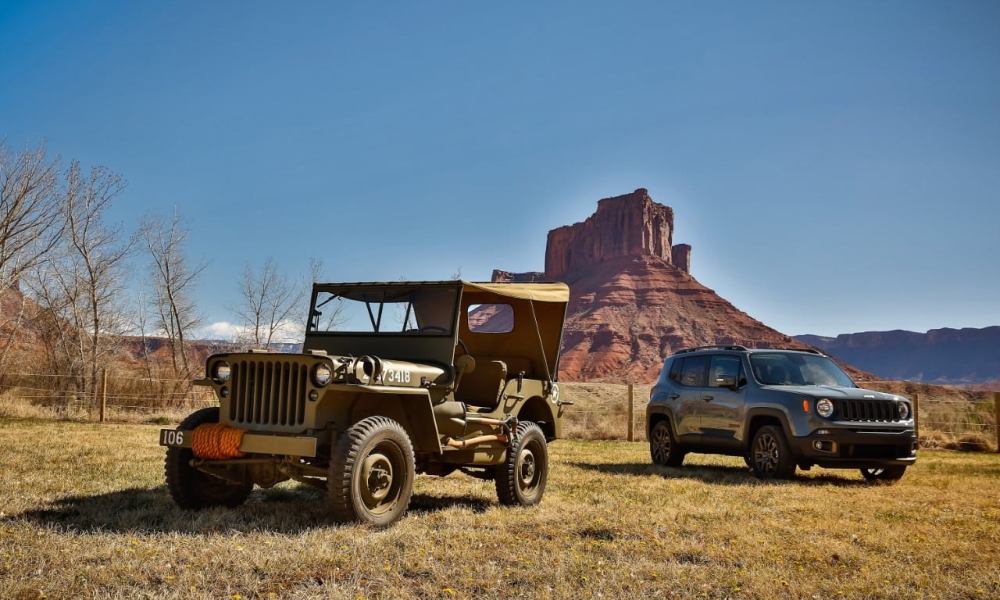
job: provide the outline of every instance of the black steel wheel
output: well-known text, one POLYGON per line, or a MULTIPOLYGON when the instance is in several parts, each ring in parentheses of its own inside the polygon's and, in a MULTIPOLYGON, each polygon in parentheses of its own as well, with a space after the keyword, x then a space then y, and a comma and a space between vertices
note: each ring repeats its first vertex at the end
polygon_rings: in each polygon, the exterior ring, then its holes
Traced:
POLYGON ((495 468, 495 485, 499 501, 502 505, 513 506, 532 506, 541 501, 547 482, 548 462, 547 446, 544 434, 537 424, 525 421, 518 424, 515 434, 515 438, 507 451, 507 457, 504 463, 495 468))
POLYGON ((900 480, 905 473, 907 467, 903 465, 901 466, 892 466, 876 468, 864 468, 860 469, 861 473, 868 482, 890 485, 900 480))
POLYGON ((651 458, 654 464, 678 467, 683 463, 685 453, 681 446, 673 439, 668 421, 660 421, 653 428, 650 434, 650 442, 649 440, 651 458))
POLYGON ((412 445, 407 433, 399 423, 386 417, 375 416, 364 419, 353 425, 339 438, 330 467, 328 483, 328 495, 333 515, 338 522, 359 522, 380 527, 390 525, 401 517, 407 509, 412 493, 415 474, 415 463, 412 445))
POLYGON ((756 476, 761 479, 787 479, 793 475, 796 467, 789 445, 780 427, 772 425, 768 425, 761 428, 755 433, 752 444, 753 469, 756 476))
MULTIPOLYGON (((191 448, 167 448, 165 463, 165 474, 168 490, 175 503, 182 509, 195 510, 216 506, 236 507, 243 504, 253 489, 253 482, 233 483, 203 472, 189 465, 195 456, 191 448)), ((196 411, 183 420, 179 426, 180 429, 192 431, 201 424, 219 422, 219 407, 208 407, 196 411)))

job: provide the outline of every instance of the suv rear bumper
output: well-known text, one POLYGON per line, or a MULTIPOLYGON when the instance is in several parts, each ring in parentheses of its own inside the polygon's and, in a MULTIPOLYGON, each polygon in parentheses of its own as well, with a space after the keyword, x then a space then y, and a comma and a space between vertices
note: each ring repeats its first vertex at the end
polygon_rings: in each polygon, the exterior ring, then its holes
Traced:
POLYGON ((902 466, 913 464, 916 460, 917 438, 915 429, 882 429, 878 430, 845 428, 826 428, 822 434, 815 432, 807 436, 793 438, 789 441, 800 465, 815 465, 827 468, 848 468, 902 466))

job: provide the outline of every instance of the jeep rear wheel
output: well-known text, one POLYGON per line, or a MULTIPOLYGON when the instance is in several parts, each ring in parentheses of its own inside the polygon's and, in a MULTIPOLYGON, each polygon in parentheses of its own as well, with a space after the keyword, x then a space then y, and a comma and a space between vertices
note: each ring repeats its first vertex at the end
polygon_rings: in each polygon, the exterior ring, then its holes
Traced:
POLYGON ((877 468, 864 468, 860 469, 861 473, 868 482, 879 483, 887 485, 891 485, 901 479, 905 473, 907 467, 905 465, 901 466, 892 466, 877 468))
POLYGON ((796 466, 789 445, 783 433, 779 427, 772 425, 768 425, 761 428, 755 433, 752 444, 752 457, 754 474, 761 479, 785 479, 793 476, 796 466))
POLYGON ((650 435, 650 450, 651 458, 654 464, 677 467, 681 466, 685 456, 685 452, 678 443, 675 442, 670 431, 669 423, 666 421, 660 421, 653 428, 650 435))
POLYGON ((502 505, 515 506, 531 506, 537 504, 541 499, 547 483, 548 460, 546 440, 539 426, 531 422, 520 422, 516 430, 515 437, 507 451, 506 462, 497 466, 495 472, 495 485, 499 501, 502 505))
MULTIPOLYGON (((182 509, 195 510, 216 506, 236 507, 244 503, 254 487, 251 482, 241 483, 232 483, 194 468, 190 464, 196 457, 190 448, 169 447, 166 452, 165 467, 165 474, 168 490, 175 503, 182 509)), ((205 423, 219 423, 219 407, 209 407, 198 410, 191 414, 180 423, 179 429, 190 431, 205 423)))
POLYGON ((358 521, 375 526, 387 526, 400 518, 407 509, 412 493, 415 470, 414 456, 411 442, 405 430, 396 421, 383 417, 368 417, 350 427, 339 439, 330 468, 328 483, 328 494, 334 518, 341 523, 358 521))

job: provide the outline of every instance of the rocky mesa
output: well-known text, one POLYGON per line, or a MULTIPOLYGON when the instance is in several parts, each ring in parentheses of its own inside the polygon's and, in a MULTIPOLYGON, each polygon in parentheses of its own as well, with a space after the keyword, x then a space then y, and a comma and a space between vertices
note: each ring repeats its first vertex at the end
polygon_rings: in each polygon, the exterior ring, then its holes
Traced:
POLYGON ((548 233, 544 272, 514 273, 498 270, 493 272, 493 281, 562 281, 570 285, 571 295, 560 365, 560 380, 653 383, 662 365, 663 358, 683 348, 706 345, 733 344, 762 347, 807 348, 806 344, 772 329, 744 313, 691 276, 691 245, 673 243, 674 214, 671 208, 655 202, 644 188, 632 193, 600 200, 595 213, 583 222, 554 229, 548 233))

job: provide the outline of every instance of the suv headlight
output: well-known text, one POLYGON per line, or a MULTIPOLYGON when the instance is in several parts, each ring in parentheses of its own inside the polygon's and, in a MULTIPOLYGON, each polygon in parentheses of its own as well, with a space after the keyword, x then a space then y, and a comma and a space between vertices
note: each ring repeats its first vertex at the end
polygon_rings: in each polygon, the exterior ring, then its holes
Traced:
POLYGON ((908 404, 904 402, 898 402, 897 405, 899 416, 901 420, 906 420, 910 415, 910 409, 908 404))
POLYGON ((314 369, 312 374, 314 383, 319 387, 323 387, 330 383, 332 379, 332 370, 328 364, 324 363, 319 363, 314 369))
POLYGON ((225 361, 216 362, 213 368, 213 378, 220 383, 225 383, 231 377, 231 367, 229 363, 225 361))
POLYGON ((816 410, 819 415, 825 418, 829 418, 833 414, 834 410, 834 406, 831 400, 824 398, 817 401, 815 405, 816 410))

